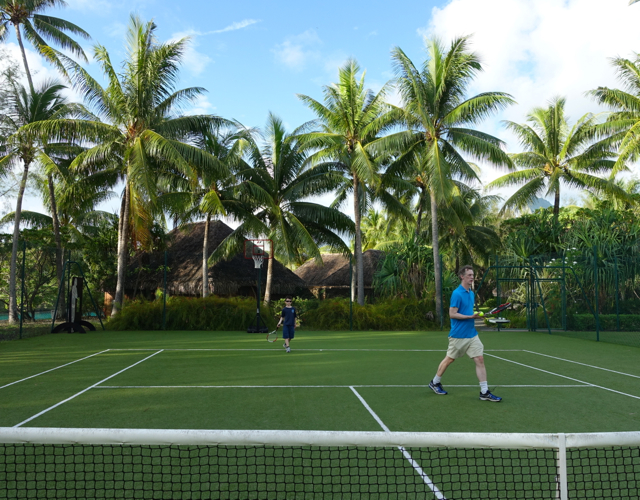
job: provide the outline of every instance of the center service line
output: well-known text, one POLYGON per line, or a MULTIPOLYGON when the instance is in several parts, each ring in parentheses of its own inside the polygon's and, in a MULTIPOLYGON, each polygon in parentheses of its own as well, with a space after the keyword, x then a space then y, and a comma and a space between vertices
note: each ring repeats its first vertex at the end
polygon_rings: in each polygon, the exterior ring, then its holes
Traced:
MULTIPOLYGON (((419 465, 411 456, 409 452, 403 447, 398 447, 398 448, 423 480, 426 485, 430 488, 438 500, 447 500, 441 492, 419 465)), ((360 401, 382 428, 386 432, 391 432, 390 430, 356 390, 352 385, 350 388, 360 401)))
POLYGON ((117 372, 85 389, 66 399, 36 414, 20 423, 13 426, 14 427, 19 427, 32 420, 57 407, 69 401, 108 380, 139 364, 162 352, 162 349, 149 356, 117 372))

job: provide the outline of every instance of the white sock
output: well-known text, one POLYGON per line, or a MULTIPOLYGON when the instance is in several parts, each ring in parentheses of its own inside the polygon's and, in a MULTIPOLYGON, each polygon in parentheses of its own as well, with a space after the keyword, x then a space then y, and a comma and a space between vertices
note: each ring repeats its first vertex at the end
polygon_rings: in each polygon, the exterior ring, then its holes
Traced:
POLYGON ((482 382, 480 382, 481 393, 484 394, 488 392, 488 382, 486 381, 482 382))
POLYGON ((434 385, 435 384, 436 384, 440 383, 441 379, 441 377, 437 375, 436 374, 433 378, 434 385))

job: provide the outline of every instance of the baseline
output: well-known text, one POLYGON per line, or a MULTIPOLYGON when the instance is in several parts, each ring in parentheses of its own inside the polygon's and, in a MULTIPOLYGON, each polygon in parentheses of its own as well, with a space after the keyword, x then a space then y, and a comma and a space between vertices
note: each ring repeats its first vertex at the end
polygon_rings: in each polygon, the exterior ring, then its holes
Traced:
MULTIPOLYGON (((324 348, 296 348, 295 351, 334 351, 357 352, 447 352, 447 349, 346 349, 324 348)), ((280 348, 196 348, 164 348, 163 351, 278 351, 280 348)), ((149 348, 114 348, 108 350, 115 351, 151 351, 157 349, 149 348)), ((489 350, 485 349, 484 352, 523 352, 523 349, 493 349, 489 350)))
MULTIPOLYGON (((363 388, 428 388, 428 385, 355 385, 350 385, 198 385, 146 386, 137 385, 135 386, 97 386, 96 389, 168 389, 191 388, 231 388, 235 389, 244 388, 248 388, 252 389, 257 388, 350 388, 354 387, 363 388)), ((574 385, 498 385, 502 388, 591 388, 595 386, 589 384, 574 385)), ((465 388, 472 387, 476 388, 478 384, 460 385, 455 385, 447 384, 447 387, 465 388)))
POLYGON ((570 380, 584 384, 629 397, 640 400, 640 397, 612 389, 587 382, 567 376, 559 374, 546 370, 536 367, 528 365, 504 358, 490 354, 487 354, 488 356, 508 362, 535 370, 570 380))
POLYGON ((522 350, 525 352, 542 356, 563 361, 580 365, 609 372, 635 378, 640 379, 640 376, 618 371, 592 365, 562 358, 545 354, 526 350, 522 350))
POLYGON ((13 426, 14 427, 19 427, 57 407, 71 400, 95 387, 100 384, 116 376, 133 367, 162 352, 162 349, 149 356, 115 373, 91 386, 56 404, 44 410, 13 426))
POLYGON ((96 353, 59 366, 39 373, 22 379, 17 381, 12 382, 3 386, 0 386, 0 389, 2 389, 10 386, 30 379, 50 372, 70 365, 78 362, 109 351, 111 349, 106 349, 106 350, 96 353))
MULTIPOLYGON (((402 446, 398 446, 398 448, 420 476, 425 484, 430 488, 438 500, 446 500, 445 496, 440 491, 421 467, 412 457, 408 451, 402 446)), ((352 391, 371 415, 386 433, 390 433, 390 430, 368 404, 364 399, 356 390, 353 386, 349 387, 352 391)))

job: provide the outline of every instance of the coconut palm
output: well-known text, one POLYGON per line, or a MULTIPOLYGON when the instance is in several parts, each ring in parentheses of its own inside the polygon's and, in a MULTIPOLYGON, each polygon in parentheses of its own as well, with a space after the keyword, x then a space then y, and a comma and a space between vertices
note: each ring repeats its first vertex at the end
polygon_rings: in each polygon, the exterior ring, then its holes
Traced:
POLYGON ((23 199, 30 168, 35 164, 48 164, 51 160, 50 155, 58 148, 65 150, 69 145, 65 142, 57 143, 53 141, 45 142, 30 126, 50 120, 60 119, 70 115, 75 116, 80 111, 77 106, 68 103, 61 93, 65 87, 57 82, 45 81, 33 92, 16 82, 10 82, 11 90, 6 98, 4 114, 0 115, 1 126, 5 135, 0 136, 0 172, 18 166, 22 166, 22 172, 14 215, 14 228, 10 272, 9 295, 9 322, 17 322, 16 272, 17 257, 23 199))
MULTIPOLYGON (((560 208, 560 198, 562 185, 596 193, 616 194, 624 198, 624 192, 610 180, 601 178, 597 174, 613 173, 615 168, 615 152, 604 142, 597 143, 597 123, 595 115, 588 113, 581 117, 574 125, 570 125, 565 113, 566 99, 562 97, 555 97, 546 108, 534 108, 527 116, 527 124, 519 124, 509 121, 505 122, 507 126, 518 138, 525 152, 510 155, 514 164, 521 168, 495 180, 488 185, 489 189, 522 185, 505 203, 503 209, 514 208, 522 209, 540 195, 554 195, 554 217, 557 221, 560 208)), ((626 168, 620 167, 618 171, 626 168)))
POLYGON ((339 82, 324 87, 324 104, 306 95, 297 95, 317 116, 318 131, 308 132, 300 137, 305 148, 317 150, 311 161, 325 168, 330 165, 344 175, 344 181, 336 196, 333 207, 340 207, 346 200, 349 195, 353 195, 355 230, 354 255, 356 264, 357 298, 359 304, 364 305, 364 272, 362 254, 361 218, 369 207, 373 196, 377 195, 398 210, 403 210, 395 198, 380 187, 380 175, 388 158, 383 154, 371 150, 371 145, 380 134, 392 126, 394 118, 391 107, 384 102, 388 89, 387 84, 376 94, 365 88, 365 72, 358 80, 359 66, 355 60, 348 60, 339 71, 339 82))
POLYGON ((80 45, 64 32, 69 32, 87 39, 91 38, 89 34, 79 27, 67 20, 42 14, 46 9, 66 6, 66 2, 62 0, 0 0, 0 42, 5 41, 10 32, 9 25, 13 25, 15 33, 21 52, 25 71, 31 91, 35 90, 28 64, 22 37, 22 32, 38 53, 64 74, 66 74, 65 68, 61 60, 61 54, 50 46, 47 41, 52 42, 87 62, 86 56, 80 45))
POLYGON ((187 177, 181 176, 172 183, 172 187, 161 196, 161 202, 172 218, 179 223, 191 222, 205 218, 205 225, 203 245, 202 277, 203 281, 202 296, 209 296, 209 262, 210 253, 208 244, 211 219, 217 216, 230 216, 240 219, 252 210, 237 197, 238 179, 235 174, 247 166, 243 159, 244 148, 249 131, 238 124, 229 123, 218 127, 196 138, 194 144, 212 155, 216 162, 197 167, 198 182, 196 186, 192 185, 187 177))
POLYGON ((441 310, 441 269, 439 255, 438 207, 449 203, 452 198, 460 194, 454 179, 469 182, 477 181, 477 174, 472 165, 461 155, 466 154, 474 158, 499 166, 510 166, 510 161, 503 149, 504 143, 497 138, 472 128, 483 119, 503 109, 514 102, 508 94, 500 92, 488 92, 466 98, 467 88, 482 67, 477 55, 469 51, 469 37, 454 39, 447 51, 436 38, 427 42, 428 56, 419 70, 400 48, 395 48, 392 53, 397 85, 401 97, 404 112, 403 121, 408 130, 390 136, 383 142, 386 146, 402 153, 396 162, 409 164, 416 161, 422 162, 424 173, 421 180, 428 185, 431 209, 432 237, 436 291, 436 312, 441 310))
MULTIPOLYGON (((232 255, 239 250, 245 236, 251 235, 269 238, 273 243, 273 256, 286 265, 301 265, 309 256, 320 264, 322 259, 319 247, 327 245, 344 253, 350 252, 340 235, 352 235, 354 230, 353 221, 339 210, 305 200, 309 197, 324 194, 336 188, 342 178, 328 166, 320 166, 312 169, 308 168, 308 155, 302 151, 296 130, 293 134, 287 133, 281 119, 270 113, 268 118, 264 144, 261 148, 255 140, 249 140, 247 151, 248 167, 237 175, 243 180, 239 199, 254 207, 255 213, 247 212, 241 224, 221 244, 212 255, 214 259, 232 255)), ((264 303, 269 304, 271 297, 271 286, 273 271, 273 259, 269 258, 264 303)))
POLYGON ((65 60, 75 85, 102 120, 57 120, 44 123, 37 130, 51 137, 67 137, 93 145, 74 160, 70 167, 85 172, 117 170, 119 180, 124 183, 120 214, 118 242, 118 272, 112 315, 118 314, 123 302, 127 250, 130 238, 143 244, 150 241, 149 229, 158 210, 158 185, 164 175, 172 175, 177 172, 196 183, 197 179, 196 166, 213 165, 216 158, 189 143, 192 137, 203 133, 222 122, 220 118, 210 115, 180 115, 179 110, 203 94, 203 88, 174 89, 179 77, 179 67, 188 42, 188 38, 166 43, 159 42, 156 36, 157 26, 152 22, 143 23, 137 16, 131 16, 127 34, 126 60, 120 73, 113 65, 106 49, 100 45, 94 46, 94 58, 99 64, 109 84, 104 88, 76 62, 65 60))

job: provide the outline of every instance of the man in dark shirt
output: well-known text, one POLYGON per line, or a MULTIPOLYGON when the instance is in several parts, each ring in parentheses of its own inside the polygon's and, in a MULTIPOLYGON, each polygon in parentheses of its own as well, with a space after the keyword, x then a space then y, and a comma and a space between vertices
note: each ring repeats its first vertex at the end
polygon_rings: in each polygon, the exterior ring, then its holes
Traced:
POLYGON ((291 353, 290 344, 290 340, 294 339, 295 329, 296 311, 294 307, 292 307, 292 297, 288 295, 285 299, 285 306, 282 311, 280 319, 277 326, 283 325, 283 337, 285 341, 283 347, 285 347, 287 353, 291 353))

